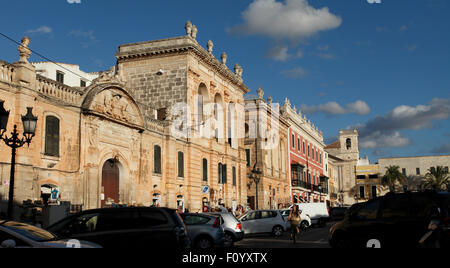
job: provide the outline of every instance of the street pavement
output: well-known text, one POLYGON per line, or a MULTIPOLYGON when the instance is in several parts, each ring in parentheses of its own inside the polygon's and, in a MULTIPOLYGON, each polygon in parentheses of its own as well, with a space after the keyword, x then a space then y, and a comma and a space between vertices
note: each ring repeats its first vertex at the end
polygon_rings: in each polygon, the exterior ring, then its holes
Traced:
POLYGON ((309 228, 306 232, 303 232, 297 236, 297 240, 295 245, 292 243, 294 242, 289 239, 290 235, 289 231, 284 233, 283 237, 275 237, 269 234, 262 234, 246 236, 243 240, 236 243, 234 247, 239 248, 306 248, 330 248, 328 241, 328 236, 330 228, 332 227, 334 223, 328 223, 326 227, 322 228, 314 227, 309 228))

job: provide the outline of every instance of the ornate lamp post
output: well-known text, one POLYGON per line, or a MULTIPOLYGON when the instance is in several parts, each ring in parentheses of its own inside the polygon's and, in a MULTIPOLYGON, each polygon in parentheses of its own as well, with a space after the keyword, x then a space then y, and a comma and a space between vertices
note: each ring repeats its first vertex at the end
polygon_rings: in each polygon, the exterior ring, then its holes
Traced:
POLYGON ((36 126, 38 118, 32 114, 32 108, 27 107, 27 114, 24 116, 22 116, 22 121, 24 130, 22 138, 19 138, 19 134, 17 130, 17 125, 14 125, 14 129, 11 133, 12 137, 9 137, 5 134, 7 130, 7 124, 10 112, 4 109, 4 101, 0 101, 0 139, 4 141, 6 145, 12 148, 11 162, 10 183, 9 188, 8 211, 8 218, 12 219, 13 215, 14 201, 14 191, 15 169, 15 162, 16 150, 22 147, 26 144, 29 146, 32 140, 35 135, 36 126))
POLYGON ((259 208, 258 203, 258 185, 260 181, 260 175, 263 173, 258 169, 256 168, 256 164, 255 166, 251 172, 251 174, 249 176, 250 180, 251 178, 255 184, 256 188, 256 210, 260 209, 259 208))

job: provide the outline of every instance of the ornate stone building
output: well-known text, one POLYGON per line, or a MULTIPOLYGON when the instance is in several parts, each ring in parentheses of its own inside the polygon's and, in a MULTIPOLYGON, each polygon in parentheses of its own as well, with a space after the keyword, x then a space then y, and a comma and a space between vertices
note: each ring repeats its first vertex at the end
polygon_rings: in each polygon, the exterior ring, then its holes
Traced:
MULTIPOLYGON (((247 171, 244 144, 244 140, 238 138, 244 124, 237 115, 239 107, 244 105, 244 94, 249 91, 242 79, 243 68, 236 64, 233 72, 226 66, 226 54, 222 54, 221 61, 217 60, 212 53, 213 45, 210 41, 206 50, 196 42, 197 28, 187 23, 185 36, 120 46, 116 55, 117 65, 109 71, 102 73, 86 88, 68 86, 36 74, 36 68, 27 61, 30 53, 22 56, 20 62, 12 64, 0 61, 0 98, 11 113, 8 125, 8 132, 16 124, 21 128, 20 115, 26 111, 26 107, 33 107, 33 113, 38 116, 37 132, 29 148, 22 148, 18 150, 16 169, 15 202, 20 203, 24 200, 41 200, 44 188, 58 189, 61 194, 61 200, 82 205, 84 209, 103 207, 112 203, 122 203, 130 205, 155 205, 199 211, 205 206, 223 205, 229 208, 247 204, 247 171)), ((2 182, 0 186, 0 196, 4 201, 8 193, 10 162, 10 148, 0 143, 0 174, 2 182)), ((18 49, 28 49, 28 43, 24 42, 18 49)))
POLYGON ((359 158, 359 152, 358 133, 356 129, 354 130, 341 130, 337 141, 325 147, 325 150, 328 154, 328 160, 332 159, 333 168, 337 170, 337 181, 333 182, 338 186, 339 192, 338 200, 339 205, 351 205, 355 203, 358 198, 355 179, 356 177, 356 168, 359 158))
POLYGON ((257 97, 250 97, 246 98, 246 106, 245 143, 247 162, 247 173, 258 179, 249 178, 248 183, 248 204, 253 209, 278 209, 292 203, 291 196, 288 155, 288 133, 289 125, 286 118, 280 114, 278 104, 272 104, 272 100, 270 96, 267 102, 263 99, 264 95, 263 89, 259 88, 257 97), (257 169, 261 174, 254 174, 257 169))

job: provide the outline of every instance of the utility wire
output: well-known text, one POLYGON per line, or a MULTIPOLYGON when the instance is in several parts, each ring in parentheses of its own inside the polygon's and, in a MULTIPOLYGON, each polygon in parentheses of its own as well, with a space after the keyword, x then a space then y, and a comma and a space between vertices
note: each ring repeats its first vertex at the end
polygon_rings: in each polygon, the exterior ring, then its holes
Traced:
MULTIPOLYGON (((89 81, 87 82, 92 82, 92 80, 84 77, 57 63, 45 56, 29 48, 27 48, 35 54, 44 59, 54 64, 71 73, 83 79, 89 81)), ((0 35, 12 42, 16 44, 21 46, 22 44, 19 42, 8 36, 7 35, 0 32, 0 35)))

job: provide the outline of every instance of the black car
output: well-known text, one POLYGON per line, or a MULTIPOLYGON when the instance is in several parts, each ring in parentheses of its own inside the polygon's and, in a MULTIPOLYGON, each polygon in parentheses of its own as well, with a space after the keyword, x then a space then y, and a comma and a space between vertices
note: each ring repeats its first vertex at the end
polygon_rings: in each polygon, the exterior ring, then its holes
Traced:
POLYGON ((164 208, 113 208, 109 209, 103 209, 89 210, 67 218, 47 228, 47 230, 62 238, 78 239, 95 243, 100 245, 105 248, 167 248, 183 250, 190 247, 190 240, 187 235, 186 228, 180 216, 176 210, 164 208))
POLYGON ((427 232, 431 221, 436 221, 440 227, 430 239, 436 240, 441 247, 448 247, 450 239, 449 226, 450 226, 449 215, 450 193, 424 192, 418 193, 388 194, 385 196, 374 199, 365 203, 356 204, 350 208, 342 221, 337 223, 331 228, 329 239, 331 247, 346 248, 361 248, 375 246, 385 248, 403 247, 416 248, 422 246, 418 243, 427 232))
POLYGON ((345 215, 347 212, 349 208, 350 207, 332 207, 334 208, 330 208, 330 221, 340 221, 344 219, 345 215))

